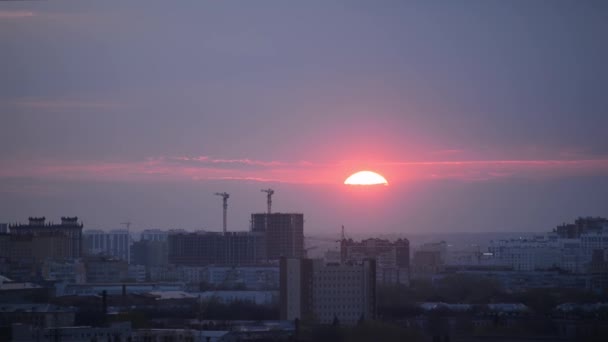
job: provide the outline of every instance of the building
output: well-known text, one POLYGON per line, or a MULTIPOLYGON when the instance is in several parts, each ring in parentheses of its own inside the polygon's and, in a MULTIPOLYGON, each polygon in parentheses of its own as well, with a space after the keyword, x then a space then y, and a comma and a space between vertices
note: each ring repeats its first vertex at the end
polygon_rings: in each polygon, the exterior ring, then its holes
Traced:
POLYGON ((279 267, 275 266, 253 266, 231 267, 212 266, 207 268, 205 273, 206 275, 205 282, 213 286, 223 288, 241 288, 253 290, 278 289, 279 285, 279 267))
POLYGON ((23 324, 16 324, 12 325, 12 340, 16 342, 23 342, 36 341, 47 342, 57 341, 70 342, 93 341, 107 341, 122 342, 133 341, 132 336, 131 322, 116 322, 106 326, 95 327, 89 326, 83 326, 63 325, 55 327, 48 327, 46 328, 23 324))
POLYGON ((583 232, 580 236, 581 249, 583 262, 587 264, 591 262, 595 253, 599 252, 608 251, 608 224, 601 229, 597 229, 592 231, 583 232))
POLYGON ((46 260, 74 260, 71 239, 65 234, 59 231, 49 231, 45 230, 35 233, 29 233, 9 234, 8 237, 9 244, 8 249, 8 257, 11 261, 20 262, 28 261, 36 265, 46 260))
POLYGON ((70 259, 76 259, 81 257, 83 253, 82 238, 83 223, 78 223, 78 217, 61 217, 61 224, 47 223, 45 221, 45 217, 29 217, 29 224, 18 224, 10 225, 9 228, 11 235, 39 235, 43 234, 50 235, 65 235, 67 238, 67 257, 70 259))
POLYGON ((41 272, 43 280, 71 283, 81 284, 86 282, 86 273, 84 263, 79 260, 67 261, 59 261, 47 260, 42 265, 41 272))
POLYGON ((8 224, 6 223, 0 223, 0 234, 4 234, 9 232, 8 228, 8 224))
POLYGON ((387 240, 370 238, 357 243, 351 239, 345 239, 341 240, 340 247, 341 263, 354 262, 360 263, 367 259, 376 259, 376 274, 378 284, 393 284, 398 283, 405 284, 409 284, 409 266, 410 260, 409 240, 405 239, 399 239, 393 242, 387 240))
POLYGON ((562 252, 558 241, 551 240, 544 236, 534 236, 536 237, 504 240, 491 241, 488 251, 494 256, 495 264, 512 267, 515 271, 525 271, 546 270, 554 268, 559 268, 562 263, 562 252))
POLYGON ((597 231, 601 231, 604 227, 608 227, 608 219, 599 217, 580 217, 572 224, 568 224, 564 223, 556 227, 553 231, 555 233, 561 238, 572 239, 578 238, 584 233, 592 232, 597 231))
POLYGON ((265 238, 263 233, 255 232, 229 232, 225 233, 217 232, 208 232, 200 231, 192 233, 184 232, 170 232, 168 239, 168 255, 169 263, 177 265, 197 266, 216 265, 253 265, 265 260, 266 258, 265 238))
POLYGON ((25 304, 4 304, 0 305, 0 327, 9 327, 13 324, 18 323, 30 325, 37 328, 46 328, 73 325, 75 321, 75 310, 72 308, 64 308, 49 304, 39 304, 27 303, 25 304))
POLYGON ((353 324, 362 319, 374 319, 376 315, 376 260, 366 260, 361 263, 333 264, 326 264, 321 260, 280 258, 280 305, 281 319, 288 320, 300 319, 316 321, 322 323, 330 323, 337 319, 340 323, 353 324))
POLYGON ((88 283, 115 283, 124 281, 128 279, 128 266, 127 262, 123 260, 113 259, 102 256, 93 256, 85 258, 86 278, 88 283))
POLYGON ((202 342, 231 342, 243 340, 244 339, 238 339, 235 332, 225 331, 204 330, 182 329, 140 329, 133 332, 130 341, 135 342, 156 342, 179 341, 202 342))
POLYGON ((137 265, 142 265, 146 267, 165 266, 168 264, 168 240, 163 241, 154 239, 145 240, 141 240, 133 243, 131 247, 131 263, 137 265))
POLYGON ((167 241, 169 233, 170 232, 158 229, 147 229, 141 232, 141 241, 167 241))
POLYGON ((124 260, 130 263, 130 256, 131 240, 129 232, 127 229, 116 229, 108 232, 101 230, 90 230, 84 231, 84 246, 86 255, 101 255, 124 260))
POLYGON ((139 283, 147 281, 146 280, 147 276, 146 271, 146 267, 142 265, 128 265, 128 279, 139 283))
POLYGON ((289 258, 301 258, 305 257, 303 228, 304 222, 303 214, 297 213, 258 213, 251 216, 251 231, 265 233, 266 239, 266 255, 269 260, 277 260, 282 257, 289 258))
POLYGON ((415 276, 426 276, 443 271, 447 258, 447 244, 444 240, 440 242, 432 243, 427 243, 420 246, 414 251, 412 262, 412 271, 415 276))

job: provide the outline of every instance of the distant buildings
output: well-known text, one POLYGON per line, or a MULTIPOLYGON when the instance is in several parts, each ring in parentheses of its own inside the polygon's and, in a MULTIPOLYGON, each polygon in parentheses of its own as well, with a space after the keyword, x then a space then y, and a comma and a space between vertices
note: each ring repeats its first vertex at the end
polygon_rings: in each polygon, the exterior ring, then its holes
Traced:
POLYGON ((374 319, 376 314, 376 260, 366 260, 361 263, 335 264, 326 264, 321 260, 280 258, 280 307, 281 319, 289 320, 300 319, 308 319, 317 321, 321 323, 330 323, 337 319, 340 323, 353 324, 362 319, 374 319))
POLYGON ((168 255, 169 263, 176 265, 205 266, 208 265, 253 265, 266 259, 266 254, 265 237, 263 233, 255 232, 229 232, 225 233, 215 232, 206 232, 200 231, 195 233, 181 232, 171 232, 168 237, 168 255))
POLYGON ((304 249, 304 237, 303 233, 304 219, 303 214, 295 213, 257 213, 251 215, 251 232, 264 233, 266 241, 266 257, 270 260, 278 260, 282 257, 289 258, 302 258, 305 256, 304 249))
POLYGON ((85 250, 87 255, 101 255, 116 258, 130 262, 131 238, 128 229, 116 229, 108 232, 101 230, 90 230, 84 231, 84 242, 85 250))
POLYGON ((167 241, 169 233, 168 231, 157 229, 147 229, 141 232, 141 241, 158 241, 160 242, 167 241))
POLYGON ((393 242, 386 240, 373 238, 356 242, 351 239, 343 239, 340 243, 340 254, 342 263, 353 262, 360 263, 367 259, 376 259, 376 275, 378 284, 393 284, 398 283, 405 284, 409 284, 409 275, 410 255, 409 240, 405 239, 399 239, 393 242))
POLYGON ((585 233, 601 231, 604 227, 608 226, 608 219, 599 217, 580 217, 572 224, 567 224, 565 223, 556 227, 553 231, 555 233, 562 239, 575 239, 581 237, 581 235, 585 233))
POLYGON ((436 243, 428 243, 419 247, 414 251, 412 263, 412 271, 414 276, 428 276, 443 271, 447 257, 447 243, 444 241, 436 243))

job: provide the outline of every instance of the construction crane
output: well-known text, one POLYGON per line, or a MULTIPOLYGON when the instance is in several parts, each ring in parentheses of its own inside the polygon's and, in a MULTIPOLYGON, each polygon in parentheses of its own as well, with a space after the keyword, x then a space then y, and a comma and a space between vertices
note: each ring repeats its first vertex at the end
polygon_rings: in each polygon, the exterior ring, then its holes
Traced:
POLYGON ((270 189, 262 189, 261 192, 263 192, 267 193, 267 213, 270 214, 271 214, 272 196, 274 194, 274 190, 269 188, 270 189))
POLYGON ((224 192, 222 193, 215 193, 215 195, 220 196, 222 197, 223 203, 223 233, 226 234, 227 230, 227 208, 228 206, 227 201, 230 196, 228 193, 224 192))

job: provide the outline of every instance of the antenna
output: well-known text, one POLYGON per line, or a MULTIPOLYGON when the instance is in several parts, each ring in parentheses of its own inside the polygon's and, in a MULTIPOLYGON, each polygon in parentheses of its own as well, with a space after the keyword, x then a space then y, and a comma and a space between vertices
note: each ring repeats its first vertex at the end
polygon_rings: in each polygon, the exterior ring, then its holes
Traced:
POLYGON ((271 214, 272 196, 274 194, 274 190, 269 188, 270 189, 262 189, 261 192, 263 192, 267 193, 267 213, 270 214, 271 214))
POLYGON ((227 201, 230 196, 228 193, 224 192, 222 193, 215 193, 215 195, 220 196, 222 197, 223 203, 223 233, 226 234, 227 230, 227 208, 228 206, 227 201))

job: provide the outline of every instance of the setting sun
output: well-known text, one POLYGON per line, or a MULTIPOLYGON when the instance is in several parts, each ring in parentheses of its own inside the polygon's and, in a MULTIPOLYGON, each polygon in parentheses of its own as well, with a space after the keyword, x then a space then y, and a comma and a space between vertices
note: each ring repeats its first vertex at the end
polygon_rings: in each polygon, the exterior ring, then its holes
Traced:
POLYGON ((353 174, 347 178, 344 182, 344 184, 349 185, 388 185, 387 180, 381 175, 377 173, 370 171, 360 171, 353 174))

